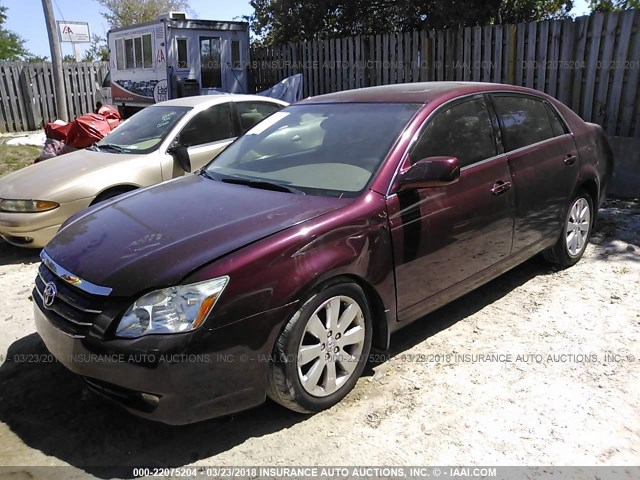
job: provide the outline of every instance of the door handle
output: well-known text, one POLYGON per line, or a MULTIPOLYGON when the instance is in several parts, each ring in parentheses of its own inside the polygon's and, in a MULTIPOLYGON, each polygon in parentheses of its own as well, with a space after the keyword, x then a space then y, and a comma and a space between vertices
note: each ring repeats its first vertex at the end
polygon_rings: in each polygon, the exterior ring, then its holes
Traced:
POLYGON ((564 160, 564 163, 567 165, 571 165, 575 163, 577 159, 577 156, 572 154, 568 154, 564 160))
POLYGON ((500 180, 496 182, 491 190, 491 193, 495 195, 500 195, 504 193, 511 188, 512 184, 511 182, 505 182, 500 180))

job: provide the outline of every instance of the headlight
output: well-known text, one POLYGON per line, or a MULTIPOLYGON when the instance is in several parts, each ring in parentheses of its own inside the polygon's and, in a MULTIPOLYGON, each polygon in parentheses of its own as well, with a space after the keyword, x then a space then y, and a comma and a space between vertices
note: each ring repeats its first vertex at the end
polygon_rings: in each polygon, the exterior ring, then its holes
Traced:
POLYGON ((116 335, 120 337, 134 338, 149 334, 164 334, 188 332, 197 329, 204 321, 229 281, 227 276, 199 283, 177 286, 154 291, 142 296, 126 311, 117 328, 116 335))
POLYGON ((48 211, 59 207, 58 203, 50 201, 34 200, 2 200, 0 203, 0 210, 7 212, 18 213, 31 213, 48 211))

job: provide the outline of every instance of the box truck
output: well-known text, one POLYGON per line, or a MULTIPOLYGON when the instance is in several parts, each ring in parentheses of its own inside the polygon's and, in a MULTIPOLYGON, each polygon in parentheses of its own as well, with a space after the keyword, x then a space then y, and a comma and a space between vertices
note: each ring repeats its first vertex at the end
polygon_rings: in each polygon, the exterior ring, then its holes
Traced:
POLYGON ((160 15, 155 21, 109 30, 108 37, 112 101, 125 117, 150 104, 174 98, 223 92, 236 93, 248 93, 249 39, 249 26, 247 22, 188 19, 181 11, 160 15))

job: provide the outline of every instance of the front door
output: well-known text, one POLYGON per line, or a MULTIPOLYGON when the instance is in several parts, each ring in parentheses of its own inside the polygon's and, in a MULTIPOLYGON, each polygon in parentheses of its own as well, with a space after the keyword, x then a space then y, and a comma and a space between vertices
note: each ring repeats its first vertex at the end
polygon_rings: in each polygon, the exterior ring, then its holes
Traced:
MULTIPOLYGON (((194 115, 177 135, 172 144, 187 146, 191 162, 192 172, 207 164, 228 146, 237 136, 237 130, 233 119, 231 102, 213 106, 194 115)), ((176 162, 171 162, 171 172, 163 173, 163 178, 173 178, 186 174, 176 162)))
POLYGON ((511 179, 507 156, 498 154, 492 121, 484 96, 476 96, 446 108, 428 119, 420 138, 410 152, 409 161, 413 162, 432 156, 455 156, 460 160, 461 176, 458 182, 447 186, 399 192, 388 199, 396 270, 399 321, 415 319, 431 310, 431 298, 507 257, 511 250, 514 209, 514 191, 510 187, 511 179))

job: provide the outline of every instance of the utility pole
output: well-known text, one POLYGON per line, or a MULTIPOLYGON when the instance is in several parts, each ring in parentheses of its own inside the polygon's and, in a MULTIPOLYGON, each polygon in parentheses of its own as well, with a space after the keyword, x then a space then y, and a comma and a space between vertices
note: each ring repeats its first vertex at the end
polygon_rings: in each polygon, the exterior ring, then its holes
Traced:
POLYGON ((53 69, 53 73, 55 89, 55 96, 57 111, 57 118, 68 122, 66 95, 64 87, 64 82, 62 66, 62 59, 59 39, 52 5, 50 0, 42 0, 43 9, 48 33, 53 69))

